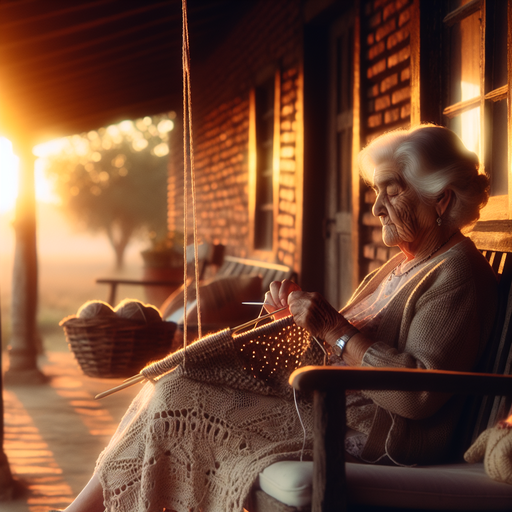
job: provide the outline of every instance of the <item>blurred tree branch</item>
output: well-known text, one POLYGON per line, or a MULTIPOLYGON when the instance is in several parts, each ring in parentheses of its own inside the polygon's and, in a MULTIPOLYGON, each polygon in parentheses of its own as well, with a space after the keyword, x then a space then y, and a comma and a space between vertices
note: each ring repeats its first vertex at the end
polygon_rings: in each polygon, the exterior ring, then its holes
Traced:
POLYGON ((134 236, 143 234, 157 240, 167 237, 166 217, 167 201, 168 130, 172 129, 172 121, 165 115, 134 121, 124 121, 120 124, 60 140, 55 146, 60 150, 46 156, 45 167, 47 176, 52 180, 55 192, 60 199, 63 209, 73 217, 79 226, 93 232, 105 232, 114 250, 117 268, 122 267, 126 247, 134 236))

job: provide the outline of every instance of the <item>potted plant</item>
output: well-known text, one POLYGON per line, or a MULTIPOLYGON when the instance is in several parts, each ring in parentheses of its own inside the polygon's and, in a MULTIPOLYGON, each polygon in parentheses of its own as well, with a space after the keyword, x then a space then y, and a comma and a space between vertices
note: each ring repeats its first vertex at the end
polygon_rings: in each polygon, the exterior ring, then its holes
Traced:
POLYGON ((143 280, 148 282, 144 285, 147 298, 150 303, 159 306, 163 303, 168 296, 182 284, 183 280, 183 235, 180 233, 172 232, 161 238, 157 237, 154 233, 150 233, 151 247, 140 252, 144 263, 143 280), (158 282, 168 283, 165 285, 157 285, 158 282))

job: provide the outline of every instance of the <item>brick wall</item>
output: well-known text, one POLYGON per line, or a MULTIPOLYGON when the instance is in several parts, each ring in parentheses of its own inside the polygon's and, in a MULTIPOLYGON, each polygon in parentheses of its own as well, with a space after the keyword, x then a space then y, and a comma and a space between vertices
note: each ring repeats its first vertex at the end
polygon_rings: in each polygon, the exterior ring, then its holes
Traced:
MULTIPOLYGON (((362 125, 365 143, 383 132, 410 124, 410 47, 409 28, 412 0, 372 0, 365 3, 362 24, 363 72, 365 76, 362 93, 363 113, 362 125)), ((397 252, 397 248, 388 248, 382 243, 380 221, 371 214, 371 208, 375 197, 373 191, 367 190, 363 195, 362 221, 363 261, 362 267, 363 275, 379 266, 397 252)))
POLYGON ((297 139, 297 112, 299 108, 297 104, 298 76, 298 68, 291 68, 281 73, 281 100, 280 123, 280 142, 281 146, 280 153, 279 194, 278 202, 279 206, 279 211, 277 219, 278 229, 278 260, 291 267, 296 267, 297 259, 297 250, 301 250, 297 246, 297 212, 296 193, 297 149, 296 145, 297 139))
MULTIPOLYGON (((251 256, 253 251, 249 244, 248 177, 249 95, 251 88, 257 85, 259 77, 269 68, 281 70, 281 137, 279 204, 277 261, 294 266, 297 246, 296 206, 296 105, 301 43, 300 1, 288 0, 273 2, 262 0, 239 21, 224 41, 204 63, 195 63, 192 53, 192 90, 198 229, 200 239, 226 245, 228 255, 251 256)), ((173 134, 169 172, 169 206, 168 219, 169 229, 183 231, 183 165, 181 131, 179 124, 173 134)))
MULTIPOLYGON (((225 244, 229 255, 256 256, 250 245, 248 199, 249 91, 257 84, 262 73, 270 68, 281 70, 280 149, 280 180, 278 196, 278 240, 275 260, 296 267, 299 239, 297 192, 298 181, 297 174, 297 125, 299 77, 302 59, 302 26, 300 2, 293 0, 274 2, 262 0, 236 24, 223 42, 210 56, 206 62, 195 62, 192 54, 192 90, 199 236, 202 240, 225 244)), ((409 24, 412 0, 368 0, 363 2, 362 29, 362 111, 361 127, 364 141, 368 141, 383 131, 410 124, 410 61, 409 24)), ((380 223, 371 214, 374 192, 366 191, 362 194, 361 227, 362 253, 361 271, 363 275, 387 260, 396 251, 382 245, 380 223)), ((183 172, 179 121, 172 140, 169 179, 169 229, 183 231, 183 172)))

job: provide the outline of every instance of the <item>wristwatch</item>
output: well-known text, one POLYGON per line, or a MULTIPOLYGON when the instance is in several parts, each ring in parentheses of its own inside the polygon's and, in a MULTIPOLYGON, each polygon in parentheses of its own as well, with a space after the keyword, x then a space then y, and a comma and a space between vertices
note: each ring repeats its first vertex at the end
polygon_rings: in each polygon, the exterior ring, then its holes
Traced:
POLYGON ((347 343, 355 334, 359 333, 358 329, 352 326, 345 334, 338 338, 332 347, 333 351, 336 356, 341 357, 347 343))

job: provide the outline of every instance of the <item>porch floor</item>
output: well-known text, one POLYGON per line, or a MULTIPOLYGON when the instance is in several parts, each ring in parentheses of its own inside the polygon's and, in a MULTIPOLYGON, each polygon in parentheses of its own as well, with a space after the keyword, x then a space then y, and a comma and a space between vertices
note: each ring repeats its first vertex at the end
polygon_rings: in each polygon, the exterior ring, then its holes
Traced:
POLYGON ((5 429, 4 449, 9 461, 11 470, 17 483, 14 500, 0 503, 0 512, 46 512, 52 508, 65 508, 81 490, 91 477, 97 456, 108 442, 125 410, 140 388, 139 384, 99 401, 94 400, 95 395, 120 383, 123 379, 97 379, 84 376, 70 352, 56 352, 48 352, 41 360, 39 368, 50 378, 48 384, 38 385, 8 386, 4 387, 5 429))

